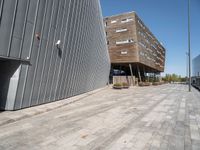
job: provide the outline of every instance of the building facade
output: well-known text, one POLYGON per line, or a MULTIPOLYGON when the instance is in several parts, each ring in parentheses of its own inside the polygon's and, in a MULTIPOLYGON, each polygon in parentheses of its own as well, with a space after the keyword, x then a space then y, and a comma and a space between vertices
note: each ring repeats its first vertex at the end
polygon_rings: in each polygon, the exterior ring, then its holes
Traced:
POLYGON ((193 71, 193 76, 195 77, 199 77, 200 75, 200 55, 199 55, 193 59, 192 63, 193 69, 192 67, 193 71))
POLYGON ((107 84, 110 68, 110 61, 107 48, 102 15, 99 0, 0 0, 0 86, 0 108, 4 110, 15 110, 63 99, 89 91, 105 86, 107 84))
POLYGON ((200 90, 200 55, 199 55, 193 59, 192 64, 193 75, 192 76, 192 82, 193 86, 194 86, 200 90))
POLYGON ((144 77, 146 73, 159 73, 164 71, 165 61, 165 49, 151 32, 145 25, 135 12, 129 12, 131 13, 126 13, 108 17, 104 18, 104 23, 107 37, 107 41, 111 62, 113 68, 121 68, 129 73, 129 67, 131 64, 132 71, 135 76, 139 76, 144 77))

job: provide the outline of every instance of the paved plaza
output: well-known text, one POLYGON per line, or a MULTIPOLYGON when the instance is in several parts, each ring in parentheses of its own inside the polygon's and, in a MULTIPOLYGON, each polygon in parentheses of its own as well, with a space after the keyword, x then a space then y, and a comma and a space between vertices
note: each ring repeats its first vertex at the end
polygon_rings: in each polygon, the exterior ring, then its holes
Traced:
POLYGON ((79 96, 71 103, 67 104, 67 100, 65 100, 49 104, 35 107, 13 112, 0 112, 0 150, 168 150, 200 150, 200 93, 194 89, 189 94, 187 85, 173 84, 165 84, 167 85, 144 87, 133 87, 129 89, 119 90, 113 90, 110 86, 95 92, 79 96))

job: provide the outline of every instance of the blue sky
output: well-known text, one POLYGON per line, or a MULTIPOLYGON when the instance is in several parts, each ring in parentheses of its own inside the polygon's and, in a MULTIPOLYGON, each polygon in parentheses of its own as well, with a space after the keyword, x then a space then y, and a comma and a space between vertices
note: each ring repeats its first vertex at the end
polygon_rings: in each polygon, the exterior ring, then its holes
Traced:
MULTIPOLYGON (((163 44, 166 49, 166 60, 165 73, 175 73, 184 76, 186 75, 186 51, 188 51, 188 44, 187 39, 188 41, 187 35, 188 31, 187 20, 187 0, 100 0, 103 12, 103 16, 108 16, 125 12, 135 11, 152 32, 156 36, 159 41, 163 43, 163 44)), ((200 54, 200 0, 191 0, 191 52, 192 58, 200 54)))

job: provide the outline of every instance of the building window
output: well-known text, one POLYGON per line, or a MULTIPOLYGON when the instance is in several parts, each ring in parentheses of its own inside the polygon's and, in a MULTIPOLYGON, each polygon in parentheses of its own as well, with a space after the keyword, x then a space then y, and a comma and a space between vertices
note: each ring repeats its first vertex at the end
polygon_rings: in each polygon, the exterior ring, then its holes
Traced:
POLYGON ((143 56, 145 55, 144 52, 140 51, 140 55, 143 56))
POLYGON ((139 21, 141 20, 138 20, 138 24, 142 27, 143 27, 143 24, 139 21))
POLYGON ((104 26, 107 27, 108 25, 107 21, 106 23, 105 21, 104 26))
POLYGON ((116 30, 117 33, 124 32, 128 30, 126 29, 120 29, 116 30))
POLYGON ((147 39, 145 39, 148 44, 150 44, 150 41, 147 39))
POLYGON ((107 45, 109 45, 109 41, 107 41, 107 45))
POLYGON ((131 18, 125 18, 127 19, 123 19, 122 18, 121 23, 126 23, 134 20, 131 18))
POLYGON ((146 38, 146 37, 145 33, 144 33, 140 31, 138 31, 138 34, 144 38, 146 38))
POLYGON ((133 43, 135 41, 133 39, 129 39, 129 43, 133 43))
POLYGON ((122 56, 123 55, 126 55, 128 53, 127 50, 125 50, 121 51, 122 56))
POLYGON ((145 29, 145 26, 139 21, 141 20, 138 20, 138 24, 139 24, 141 28, 145 29))
POLYGON ((152 47, 156 50, 157 50, 156 46, 152 44, 151 43, 151 47, 152 47))
POLYGON ((111 22, 112 24, 117 22, 117 20, 112 20, 111 22))
POLYGON ((122 44, 133 43, 135 41, 132 39, 127 39, 129 40, 120 41, 116 41, 116 43, 117 45, 122 44))
POLYGON ((150 39, 151 37, 152 41, 154 39, 147 31, 146 33, 150 39))
POLYGON ((128 40, 124 40, 126 41, 116 41, 117 46, 119 44, 124 44, 129 43, 128 40))
POLYGON ((139 42, 139 45, 146 48, 146 46, 143 42, 139 42))

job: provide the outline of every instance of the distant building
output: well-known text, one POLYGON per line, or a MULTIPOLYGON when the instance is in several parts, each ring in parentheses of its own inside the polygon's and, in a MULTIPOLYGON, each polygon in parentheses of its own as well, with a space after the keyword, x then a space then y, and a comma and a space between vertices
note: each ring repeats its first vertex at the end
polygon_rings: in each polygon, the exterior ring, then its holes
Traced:
POLYGON ((200 89, 200 55, 199 55, 193 59, 192 64, 193 75, 191 76, 193 76, 192 79, 192 84, 199 89, 200 89))
POLYGON ((193 76, 195 77, 200 76, 200 55, 198 55, 198 56, 194 58, 192 62, 193 76))
POLYGON ((110 62, 107 48, 102 16, 100 7, 99 0, 14 0, 1 0, 0 3, 0 109, 7 110, 14 110, 51 102, 66 98, 96 89, 107 85, 110 69, 110 62))
POLYGON ((128 74, 132 74, 137 77, 141 80, 144 80, 147 73, 159 74, 164 71, 165 61, 165 49, 162 45, 151 32, 144 24, 134 11, 129 13, 126 13, 108 17, 104 18, 104 22, 107 38, 107 43, 109 51, 112 67, 113 69, 117 69, 124 70, 128 74))

